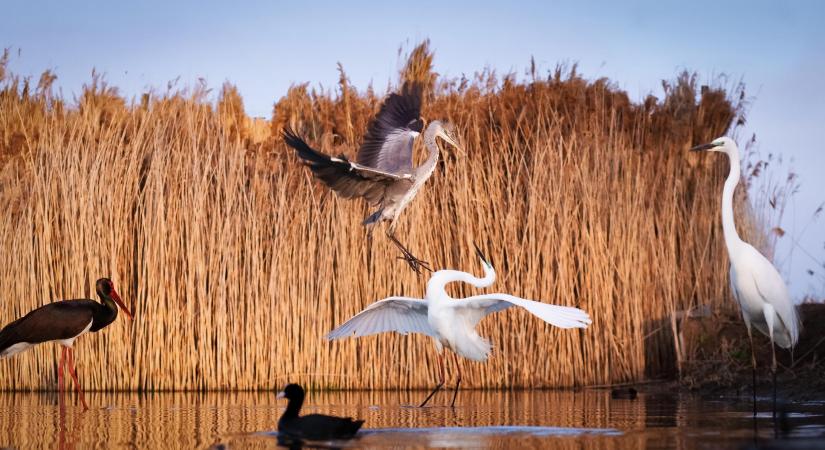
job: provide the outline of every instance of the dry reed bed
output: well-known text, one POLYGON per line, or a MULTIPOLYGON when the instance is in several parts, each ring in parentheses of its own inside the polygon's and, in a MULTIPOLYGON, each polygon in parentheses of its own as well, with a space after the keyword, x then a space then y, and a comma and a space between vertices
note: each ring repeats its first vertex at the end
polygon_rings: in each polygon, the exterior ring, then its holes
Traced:
MULTIPOLYGON (((77 341, 77 363, 82 383, 91 390, 269 389, 291 380, 329 388, 420 388, 430 386, 438 373, 431 342, 425 337, 388 335, 328 344, 321 336, 373 301, 391 295, 423 296, 426 280, 408 270, 380 232, 370 242, 359 223, 369 210, 361 203, 339 200, 317 184, 277 138, 255 139, 243 112, 240 96, 227 84, 216 106, 204 101, 203 90, 146 96, 133 107, 96 78, 73 108, 51 94, 49 78, 31 93, 27 82, 6 74, 0 94, 0 146, 6 162, 0 176, 0 232, 1 323, 55 299, 89 297, 96 277, 110 276, 136 315, 133 323, 121 316, 110 328, 77 341)), ((481 324, 496 348, 487 364, 464 362, 466 387, 554 387, 621 382, 674 370, 670 312, 702 304, 728 308, 726 266, 718 210, 726 163, 686 153, 688 145, 725 133, 738 111, 723 89, 701 89, 686 74, 667 88, 667 98, 635 104, 605 80, 586 81, 573 70, 523 82, 484 71, 472 80, 436 80, 430 68, 432 56, 424 45, 415 50, 401 78, 425 80, 429 87, 424 116, 454 121, 465 143, 466 155, 449 154, 406 214, 398 228, 414 253, 438 267, 480 272, 470 242, 477 242, 491 254, 500 277, 493 289, 556 304, 579 306, 590 313, 594 324, 586 331, 558 330, 515 310, 481 324)), ((275 105, 272 136, 289 122, 326 151, 352 154, 381 98, 354 91, 341 70, 340 91, 335 95, 297 86, 275 105)), ((57 345, 45 345, 0 363, 0 389, 54 389, 57 345)), ((745 226, 744 235, 753 237, 761 227, 745 226)))

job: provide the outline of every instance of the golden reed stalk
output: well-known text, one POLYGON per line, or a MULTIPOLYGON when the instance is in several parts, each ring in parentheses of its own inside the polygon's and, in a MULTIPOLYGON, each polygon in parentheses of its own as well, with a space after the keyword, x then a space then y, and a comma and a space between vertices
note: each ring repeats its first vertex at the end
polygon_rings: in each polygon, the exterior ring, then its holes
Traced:
MULTIPOLYGON (((370 303, 390 295, 423 296, 426 279, 409 270, 380 231, 370 242, 360 223, 370 209, 359 202, 340 200, 318 184, 277 137, 287 123, 326 151, 352 156, 381 98, 353 90, 341 68, 340 93, 316 92, 300 84, 274 105, 274 118, 269 125, 246 118, 238 91, 226 84, 216 105, 206 101, 206 89, 146 96, 131 105, 96 76, 73 106, 52 94, 53 74, 46 72, 36 88, 5 71, 0 71, 0 209, 0 324, 55 299, 90 297, 97 277, 111 277, 125 301, 134 308, 135 322, 120 319, 101 332, 76 341, 78 373, 87 390, 185 390, 270 389, 291 381, 327 388, 419 388, 431 386, 438 372, 431 341, 424 337, 388 335, 328 343, 321 336, 370 303)), ((589 312, 594 324, 585 331, 558 330, 515 310, 480 325, 496 346, 488 363, 463 362, 467 387, 559 387, 635 380, 675 370, 670 313, 701 304, 728 310, 727 268, 718 211, 725 163, 688 154, 687 147, 725 133, 738 113, 734 90, 704 88, 697 94, 695 79, 684 74, 667 86, 665 99, 649 98, 639 105, 606 80, 586 81, 572 69, 525 81, 484 71, 471 80, 437 80, 431 69, 432 54, 425 43, 414 50, 401 77, 428 84, 423 117, 453 121, 464 142, 467 155, 444 154, 445 160, 401 220, 399 231, 414 253, 438 267, 480 272, 471 241, 488 250, 501 277, 493 289, 555 304, 577 306, 589 312)), ((0 389, 54 389, 58 346, 49 343, 0 363, 0 389)), ((739 231, 753 241, 762 231, 756 224, 739 231)), ((457 285, 455 294, 470 294, 457 285)))

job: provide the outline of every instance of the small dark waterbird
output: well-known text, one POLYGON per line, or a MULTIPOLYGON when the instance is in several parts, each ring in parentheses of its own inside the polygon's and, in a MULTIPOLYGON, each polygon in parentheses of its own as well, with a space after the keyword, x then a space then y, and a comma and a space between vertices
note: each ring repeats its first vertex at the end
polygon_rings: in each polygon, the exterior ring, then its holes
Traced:
POLYGON ((344 418, 318 414, 299 416, 300 410, 304 402, 305 392, 299 384, 288 384, 282 392, 278 394, 278 398, 286 398, 288 402, 286 409, 279 420, 278 425, 279 433, 291 439, 304 440, 322 440, 345 439, 353 438, 364 422, 363 420, 354 420, 348 417, 344 418))
POLYGON ((734 192, 740 180, 740 163, 738 146, 732 138, 720 137, 709 143, 696 146, 689 150, 696 152, 718 152, 726 154, 730 163, 729 174, 724 184, 722 198, 722 227, 730 263, 729 275, 732 294, 739 305, 747 330, 751 348, 753 395, 753 416, 756 417, 756 362, 752 334, 753 327, 770 338, 772 354, 773 396, 773 417, 776 418, 776 380, 777 364, 774 344, 786 349, 792 349, 798 341, 801 328, 800 318, 783 279, 773 264, 754 247, 741 239, 735 228, 733 204, 734 192))
POLYGON ((84 408, 89 409, 75 372, 73 343, 80 336, 90 331, 97 332, 112 323, 118 315, 118 305, 131 320, 132 315, 116 291, 112 282, 107 278, 102 278, 96 281, 96 291, 101 300, 100 302, 89 299, 66 300, 58 301, 40 307, 4 327, 0 332, 0 359, 14 355, 41 343, 55 341, 63 347, 58 368, 58 391, 62 390, 64 367, 68 358, 68 369, 84 408))
POLYGON ((400 215, 434 171, 441 151, 436 140, 440 138, 462 152, 450 125, 433 120, 424 131, 424 142, 428 151, 428 157, 419 167, 412 168, 413 140, 423 131, 423 122, 420 116, 422 90, 417 84, 405 84, 400 94, 396 93, 390 94, 369 126, 363 142, 357 154, 356 162, 351 162, 343 154, 336 157, 329 156, 310 147, 304 140, 291 130, 285 129, 283 133, 284 142, 293 148, 317 178, 343 198, 362 198, 371 204, 378 205, 379 209, 364 220, 362 224, 370 228, 383 221, 391 222, 386 231, 387 236, 402 253, 403 258, 416 273, 421 273, 421 268, 430 270, 427 263, 415 257, 395 236, 395 228, 400 215))

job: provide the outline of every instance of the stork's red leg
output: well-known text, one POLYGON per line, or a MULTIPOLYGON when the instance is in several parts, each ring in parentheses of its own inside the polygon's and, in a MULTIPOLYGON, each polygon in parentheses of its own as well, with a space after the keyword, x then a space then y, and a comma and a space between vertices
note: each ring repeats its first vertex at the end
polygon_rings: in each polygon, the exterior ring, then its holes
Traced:
POLYGON ((61 393, 63 389, 64 374, 64 370, 67 347, 61 345, 61 355, 59 360, 58 371, 58 393, 61 393))
POLYGON ((76 390, 83 405, 85 410, 89 409, 85 399, 83 391, 80 385, 76 375, 74 362, 73 349, 69 349, 69 361, 70 365, 69 370, 74 382, 76 390))

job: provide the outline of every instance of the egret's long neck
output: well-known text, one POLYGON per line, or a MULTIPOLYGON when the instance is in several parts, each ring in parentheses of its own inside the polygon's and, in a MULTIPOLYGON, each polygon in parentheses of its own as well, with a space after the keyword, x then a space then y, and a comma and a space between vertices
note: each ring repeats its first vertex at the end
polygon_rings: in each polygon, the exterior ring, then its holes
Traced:
POLYGON ((453 270, 441 270, 432 275, 428 283, 426 293, 428 301, 432 302, 436 302, 440 299, 445 299, 449 297, 446 293, 445 286, 451 282, 462 282, 467 283, 477 288, 484 288, 493 284, 495 280, 496 276, 494 269, 485 265, 484 268, 485 272, 485 276, 480 278, 466 272, 453 270))
POLYGON ((724 237, 729 254, 732 255, 742 243, 735 226, 733 202, 735 189, 740 179, 740 164, 738 151, 734 149, 727 153, 730 163, 730 171, 724 185, 722 199, 722 222, 724 237))
POLYGON ((439 130, 441 129, 441 125, 437 123, 431 123, 424 132, 424 142, 428 152, 428 156, 422 165, 416 168, 415 184, 420 185, 430 177, 435 168, 438 161, 440 150, 438 146, 436 138, 439 130))

